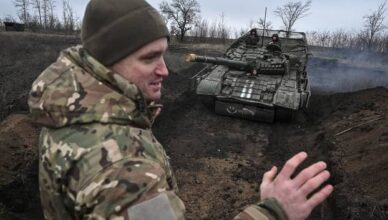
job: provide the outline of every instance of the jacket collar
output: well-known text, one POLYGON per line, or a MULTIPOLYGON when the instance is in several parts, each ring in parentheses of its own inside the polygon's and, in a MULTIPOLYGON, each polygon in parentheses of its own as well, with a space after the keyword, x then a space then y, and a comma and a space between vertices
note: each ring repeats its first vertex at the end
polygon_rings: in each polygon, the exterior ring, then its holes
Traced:
POLYGON ((130 82, 117 73, 108 68, 99 62, 94 58, 81 46, 76 46, 72 47, 65 51, 65 54, 78 65, 84 69, 95 78, 100 82, 101 82, 108 86, 113 90, 114 90, 128 98, 130 103, 136 105, 136 113, 133 115, 137 115, 139 117, 132 117, 132 121, 138 125, 143 125, 140 127, 151 127, 154 120, 157 109, 163 106, 154 102, 147 103, 143 95, 136 85, 130 82))

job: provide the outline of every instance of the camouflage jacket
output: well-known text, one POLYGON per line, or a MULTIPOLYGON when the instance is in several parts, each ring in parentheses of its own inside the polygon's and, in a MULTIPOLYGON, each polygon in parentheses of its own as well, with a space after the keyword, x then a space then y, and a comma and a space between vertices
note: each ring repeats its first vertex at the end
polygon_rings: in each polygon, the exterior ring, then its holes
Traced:
MULTIPOLYGON (((45 219, 113 219, 117 220, 138 219, 184 219, 185 206, 177 195, 178 188, 169 163, 169 159, 161 145, 152 134, 151 127, 158 106, 152 103, 147 103, 136 86, 102 65, 84 51, 82 47, 78 46, 63 51, 57 61, 48 67, 33 83, 28 102, 33 120, 44 126, 41 132, 39 144, 39 182, 42 205, 45 219)), ((275 211, 280 207, 274 200, 268 200, 263 203, 250 206, 238 215, 235 219, 268 219, 283 218, 283 212, 275 211)))

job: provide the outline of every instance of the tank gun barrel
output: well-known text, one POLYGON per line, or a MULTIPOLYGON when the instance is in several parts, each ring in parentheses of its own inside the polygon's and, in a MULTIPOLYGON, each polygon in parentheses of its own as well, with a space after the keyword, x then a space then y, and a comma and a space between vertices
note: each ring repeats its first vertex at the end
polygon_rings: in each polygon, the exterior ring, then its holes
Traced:
POLYGON ((247 62, 241 61, 237 61, 224 58, 220 57, 202 56, 194 54, 187 54, 185 58, 186 62, 195 62, 208 63, 218 65, 224 65, 229 67, 232 68, 243 70, 249 69, 251 68, 249 63, 247 62))

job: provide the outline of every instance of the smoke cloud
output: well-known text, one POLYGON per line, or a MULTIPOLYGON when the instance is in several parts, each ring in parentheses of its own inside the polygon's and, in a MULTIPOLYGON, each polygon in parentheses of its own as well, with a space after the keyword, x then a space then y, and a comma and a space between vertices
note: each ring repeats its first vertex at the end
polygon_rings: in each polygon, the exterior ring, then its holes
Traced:
POLYGON ((346 50, 331 49, 333 50, 319 51, 312 51, 313 56, 310 57, 307 70, 311 88, 312 91, 316 93, 327 93, 350 92, 369 88, 382 87, 388 87, 388 54, 382 54, 363 52, 357 52, 346 50))

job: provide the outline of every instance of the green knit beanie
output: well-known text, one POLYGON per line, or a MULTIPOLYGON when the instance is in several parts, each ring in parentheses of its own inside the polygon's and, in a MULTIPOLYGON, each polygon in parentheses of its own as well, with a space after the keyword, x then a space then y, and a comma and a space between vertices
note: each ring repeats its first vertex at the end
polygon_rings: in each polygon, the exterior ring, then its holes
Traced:
POLYGON ((82 42, 84 47, 93 57, 106 66, 109 66, 124 58, 146 44, 163 37, 168 37, 168 30, 164 21, 158 12, 144 0, 90 0, 86 8, 82 26, 81 35, 82 42))

